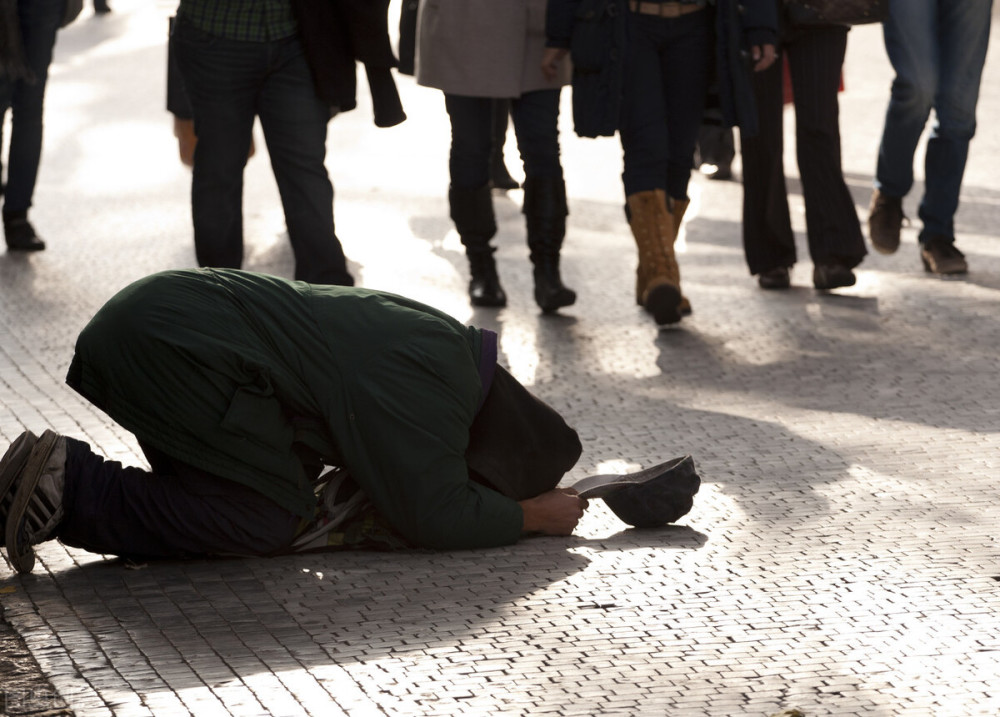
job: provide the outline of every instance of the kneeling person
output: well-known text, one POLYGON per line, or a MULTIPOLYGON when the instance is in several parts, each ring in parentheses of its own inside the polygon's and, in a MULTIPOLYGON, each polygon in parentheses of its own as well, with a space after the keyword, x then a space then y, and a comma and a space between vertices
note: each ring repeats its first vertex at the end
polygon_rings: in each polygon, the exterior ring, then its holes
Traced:
POLYGON ((142 559, 226 555, 267 555, 293 551, 296 537, 316 518, 315 483, 324 466, 343 466, 377 512, 409 545, 443 549, 479 548, 514 543, 525 531, 568 536, 576 526, 587 503, 573 491, 555 488, 582 453, 578 436, 555 411, 534 397, 497 363, 496 334, 467 326, 439 311, 401 296, 355 288, 313 285, 236 270, 201 269, 160 272, 124 288, 99 311, 80 334, 66 382, 135 436, 152 470, 124 466, 93 453, 87 443, 46 430, 40 437, 25 431, 0 460, 0 520, 10 561, 19 572, 32 570, 35 545, 50 538, 94 552, 142 559))

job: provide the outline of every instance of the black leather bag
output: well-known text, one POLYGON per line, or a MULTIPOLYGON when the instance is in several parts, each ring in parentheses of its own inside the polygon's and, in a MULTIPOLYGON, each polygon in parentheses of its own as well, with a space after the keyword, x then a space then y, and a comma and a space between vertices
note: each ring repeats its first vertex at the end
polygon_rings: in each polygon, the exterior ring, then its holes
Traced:
POLYGON ((785 0, 786 17, 793 26, 810 25, 855 25, 882 22, 888 17, 888 0, 785 0))

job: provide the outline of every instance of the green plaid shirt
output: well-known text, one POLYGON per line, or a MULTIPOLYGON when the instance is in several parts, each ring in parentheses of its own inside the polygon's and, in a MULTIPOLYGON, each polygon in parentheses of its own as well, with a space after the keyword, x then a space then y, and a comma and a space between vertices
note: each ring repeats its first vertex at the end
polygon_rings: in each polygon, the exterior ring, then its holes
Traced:
POLYGON ((177 13, 200 30, 212 35, 232 40, 260 42, 285 38, 297 33, 297 26, 292 10, 290 0, 181 0, 177 13))

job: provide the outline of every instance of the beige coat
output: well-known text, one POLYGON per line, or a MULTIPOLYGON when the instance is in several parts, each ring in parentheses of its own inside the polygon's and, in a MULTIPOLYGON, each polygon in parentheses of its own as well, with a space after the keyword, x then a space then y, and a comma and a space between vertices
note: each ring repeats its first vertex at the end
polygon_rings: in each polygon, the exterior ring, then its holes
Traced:
POLYGON ((530 91, 557 88, 570 82, 570 65, 568 56, 561 64, 561 76, 557 81, 547 82, 541 71, 541 61, 545 43, 546 0, 421 0, 419 8, 416 55, 416 77, 418 84, 439 89, 449 94, 484 97, 513 98, 530 91))

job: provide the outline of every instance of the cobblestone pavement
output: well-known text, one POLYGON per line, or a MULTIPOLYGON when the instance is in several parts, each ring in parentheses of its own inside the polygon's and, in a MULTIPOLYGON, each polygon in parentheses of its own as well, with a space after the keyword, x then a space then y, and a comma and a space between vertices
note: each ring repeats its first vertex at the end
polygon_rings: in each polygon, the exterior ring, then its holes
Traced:
MULTIPOLYGON (((563 274, 580 301, 557 317, 540 316, 533 303, 518 191, 495 196, 500 227, 498 261, 511 306, 501 312, 471 311, 465 299, 466 265, 446 207, 448 127, 440 94, 399 81, 410 121, 392 130, 375 130, 367 101, 331 124, 329 165, 335 182, 338 229, 362 285, 408 294, 499 333, 502 362, 579 427, 586 450, 567 480, 692 453, 705 482, 693 510, 677 527, 628 531, 601 505, 592 505, 574 538, 535 538, 511 547, 477 552, 393 554, 364 553, 152 564, 139 569, 49 542, 32 575, 18 578, 0 562, 4 618, 20 633, 60 698, 79 715, 323 715, 588 714, 765 715, 796 707, 809 715, 994 715, 1000 713, 1000 580, 997 485, 1000 448, 1000 323, 1000 180, 997 175, 1000 48, 994 42, 957 226, 973 271, 965 279, 941 280, 924 275, 916 253, 916 226, 906 229, 899 254, 868 256, 854 288, 822 296, 813 291, 792 145, 786 154, 801 260, 789 292, 763 293, 746 273, 740 242, 740 186, 695 178, 680 263, 695 313, 678 328, 658 331, 632 302, 634 248, 623 217, 618 142, 574 138, 568 111, 562 124, 571 211, 563 274)), ((192 265, 187 172, 180 164, 163 104, 166 19, 171 4, 117 0, 111 17, 83 17, 60 36, 48 97, 46 151, 33 217, 50 249, 35 256, 0 255, 0 440, 51 426, 129 464, 141 461, 133 438, 63 385, 76 334, 96 309, 125 283, 160 269, 192 265)), ((852 31, 842 101, 845 170, 861 216, 865 215, 890 73, 877 27, 852 31)), ((247 269, 291 275, 291 258, 265 151, 248 163, 246 194, 247 269)), ((904 207, 915 217, 917 190, 904 207)))

